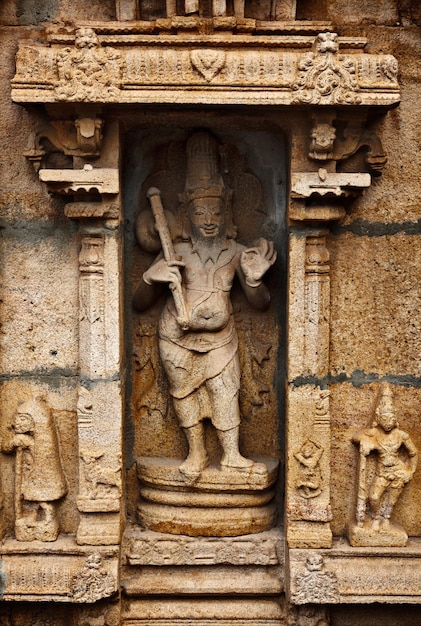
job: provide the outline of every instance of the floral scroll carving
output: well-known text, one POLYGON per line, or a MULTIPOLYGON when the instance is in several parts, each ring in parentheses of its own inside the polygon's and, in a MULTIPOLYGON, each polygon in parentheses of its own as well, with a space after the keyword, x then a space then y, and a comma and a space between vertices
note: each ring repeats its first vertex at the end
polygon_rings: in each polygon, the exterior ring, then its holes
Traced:
POLYGON ((293 599, 296 604, 321 604, 335 603, 339 602, 338 580, 336 573, 324 571, 324 558, 319 554, 315 553, 309 555, 306 560, 306 571, 302 574, 298 574, 294 579, 294 588, 293 599))
POLYGON ((292 85, 292 90, 296 92, 292 102, 296 104, 330 104, 334 105, 345 104, 358 104, 362 101, 359 92, 359 87, 356 75, 356 65, 350 56, 339 54, 339 45, 337 33, 320 33, 316 38, 313 51, 305 54, 303 58, 298 62, 298 74, 295 84, 292 85))
POLYGON ((116 581, 113 575, 106 571, 102 564, 102 556, 98 553, 93 553, 87 557, 84 567, 77 573, 73 575, 71 583, 71 589, 73 601, 78 602, 95 602, 105 597, 108 597, 116 591, 116 581))
POLYGON ((100 101, 104 99, 114 101, 118 97, 121 80, 120 75, 121 55, 117 52, 109 48, 101 48, 97 35, 92 28, 81 28, 76 31, 74 48, 67 47, 59 51, 57 55, 57 64, 58 80, 55 91, 58 100, 74 102, 75 101, 100 101))

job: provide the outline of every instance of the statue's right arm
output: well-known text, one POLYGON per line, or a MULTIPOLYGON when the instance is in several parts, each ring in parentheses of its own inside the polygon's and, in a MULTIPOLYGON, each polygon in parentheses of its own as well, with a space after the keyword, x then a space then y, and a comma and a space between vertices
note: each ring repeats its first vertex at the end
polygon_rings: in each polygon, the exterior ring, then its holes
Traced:
POLYGON ((2 441, 1 448, 4 453, 8 453, 13 452, 15 448, 30 448, 32 441, 32 437, 26 434, 17 434, 13 431, 8 433, 8 437, 6 435, 2 441))
POLYGON ((161 253, 147 271, 143 275, 141 280, 138 285, 133 298, 133 305, 136 310, 143 311, 151 307, 157 300, 162 293, 165 286, 178 284, 181 285, 181 277, 180 268, 184 268, 184 262, 178 259, 168 260, 164 259, 161 253))
MULTIPOLYGON (((161 295, 164 289, 164 284, 149 281, 146 274, 146 281, 145 278, 146 271, 142 276, 142 277, 137 286, 133 298, 133 305, 136 310, 141 312, 148 309, 154 305, 161 295)), ((163 256, 161 252, 155 260, 151 267, 157 263, 163 256)))
POLYGON ((2 439, 1 444, 1 451, 5 453, 9 453, 13 451, 14 449, 13 434, 9 433, 2 439))

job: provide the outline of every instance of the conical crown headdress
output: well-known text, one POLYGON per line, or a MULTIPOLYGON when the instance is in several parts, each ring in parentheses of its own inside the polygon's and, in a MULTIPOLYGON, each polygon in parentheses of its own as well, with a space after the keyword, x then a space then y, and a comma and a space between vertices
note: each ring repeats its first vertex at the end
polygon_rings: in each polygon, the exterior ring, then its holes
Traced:
POLYGON ((186 145, 187 161, 187 170, 185 186, 185 191, 189 196, 189 201, 196 198, 215 197, 223 197, 225 190, 225 186, 222 177, 219 172, 218 163, 218 146, 215 138, 206 132, 195 132, 188 140, 186 145))
POLYGON ((219 170, 219 153, 217 140, 209 133, 205 131, 197 131, 190 136, 186 143, 187 166, 185 186, 184 192, 178 196, 184 214, 182 232, 182 239, 188 239, 190 229, 188 223, 188 207, 190 202, 197 199, 214 198, 220 198, 225 212, 225 233, 227 238, 236 238, 237 230, 232 220, 231 208, 232 190, 226 186, 219 170))
POLYGON ((393 396, 392 389, 388 383, 382 383, 380 386, 375 406, 374 416, 374 420, 373 425, 377 425, 377 420, 380 415, 386 413, 394 413, 393 396))

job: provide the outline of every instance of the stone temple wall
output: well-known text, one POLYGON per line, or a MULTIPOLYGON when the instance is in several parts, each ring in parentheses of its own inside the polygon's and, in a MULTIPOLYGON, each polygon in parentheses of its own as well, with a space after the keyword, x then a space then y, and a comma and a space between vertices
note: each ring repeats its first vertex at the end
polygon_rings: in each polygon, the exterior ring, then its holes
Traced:
POLYGON ((421 624, 421 438, 420 187, 421 9, 417 0, 165 0, 5 0, 0 4, 2 156, 1 160, 0 426, 0 625, 11 626, 394 626, 421 624))

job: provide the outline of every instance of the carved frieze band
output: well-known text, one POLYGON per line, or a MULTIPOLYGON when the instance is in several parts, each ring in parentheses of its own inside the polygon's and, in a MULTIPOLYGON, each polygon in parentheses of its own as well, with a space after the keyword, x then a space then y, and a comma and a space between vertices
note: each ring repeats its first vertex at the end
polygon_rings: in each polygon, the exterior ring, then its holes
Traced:
POLYGON ((130 565, 212 565, 221 564, 244 565, 283 565, 284 561, 283 547, 279 538, 270 531, 237 538, 192 538, 184 536, 175 538, 171 536, 146 533, 142 536, 131 537, 128 542, 127 560, 130 565))
POLYGON ((421 546, 418 539, 410 541, 406 548, 383 548, 381 552, 376 548, 353 548, 339 539, 334 541, 330 551, 314 551, 307 548, 289 550, 290 582, 290 601, 296 605, 348 604, 373 602, 400 603, 419 603, 420 581, 421 546))
POLYGON ((93 602, 112 595, 117 591, 116 566, 116 561, 107 560, 106 567, 102 555, 96 551, 86 556, 62 556, 59 560, 56 555, 36 555, 32 554, 16 556, 12 559, 8 556, 3 557, 3 567, 5 580, 4 599, 10 600, 25 599, 38 599, 44 595, 56 601, 69 602, 93 602))
POLYGON ((308 38, 299 44, 308 48, 313 45, 311 52, 302 51, 291 44, 287 46, 281 37, 253 37, 253 48, 240 39, 221 45, 221 39, 199 38, 174 46, 174 39, 160 38, 159 42, 146 36, 136 40, 136 47, 115 48, 101 44, 93 29, 81 28, 76 31, 74 46, 58 46, 46 47, 22 42, 17 55, 17 73, 12 82, 12 96, 15 102, 129 102, 144 101, 146 89, 151 100, 158 102, 165 97, 158 89, 192 87, 209 89, 208 97, 212 99, 213 90, 208 87, 216 87, 220 98, 220 89, 234 90, 256 88, 256 93, 246 96, 252 101, 259 101, 264 95, 258 88, 264 88, 267 101, 267 89, 276 91, 270 97, 281 104, 377 104, 390 105, 399 102, 396 59, 390 55, 370 55, 359 52, 340 54, 340 40, 335 33, 322 33, 313 41, 308 38))

